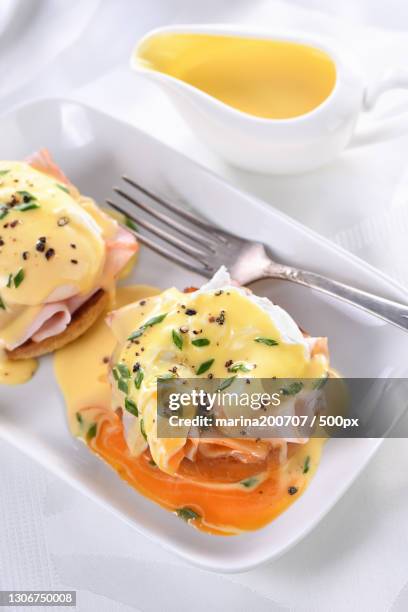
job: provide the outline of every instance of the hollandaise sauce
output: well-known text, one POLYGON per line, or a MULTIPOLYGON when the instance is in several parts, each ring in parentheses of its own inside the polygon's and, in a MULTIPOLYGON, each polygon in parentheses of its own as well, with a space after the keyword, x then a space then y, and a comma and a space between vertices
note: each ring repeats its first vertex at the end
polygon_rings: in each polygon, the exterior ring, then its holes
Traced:
POLYGON ((33 359, 29 359, 17 362, 12 361, 8 359, 5 351, 0 348, 0 385, 16 385, 24 383, 31 379, 31 378, 37 370, 38 364, 37 360, 33 359))
MULTIPOLYGON (((177 374, 183 377, 198 375, 224 377, 233 362, 256 364, 261 377, 273 370, 284 377, 290 369, 293 375, 317 377, 326 374, 327 362, 318 355, 308 361, 302 342, 279 343, 283 333, 273 323, 269 314, 237 293, 218 291, 185 295, 174 289, 163 292, 145 285, 118 289, 115 307, 121 309, 108 316, 109 325, 102 319, 81 338, 54 354, 55 373, 66 402, 71 431, 86 442, 90 449, 103 459, 133 488, 197 528, 214 535, 233 535, 264 526, 287 508, 304 492, 318 465, 324 439, 313 439, 305 444, 288 444, 283 461, 281 445, 272 447, 262 440, 232 440, 236 452, 247 453, 247 461, 237 460, 234 452, 226 452, 216 444, 187 457, 190 442, 157 437, 152 407, 157 405, 156 382, 158 376, 177 374), (254 341, 254 337, 272 339, 278 343, 254 341), (204 373, 202 363, 207 365, 204 373)), ((291 334, 289 320, 285 329, 291 334)))
MULTIPOLYGON (((45 150, 35 155, 30 162, 0 161, 0 384, 18 384, 26 381, 35 373, 36 363, 30 358, 54 350, 54 338, 70 339, 69 326, 76 312, 101 290, 107 294, 114 290, 115 277, 130 259, 137 247, 133 237, 125 232, 119 233, 117 222, 98 208, 93 200, 82 196, 55 165, 45 150)), ((89 309, 81 324, 85 325, 91 315, 89 309)))
POLYGON ((286 41, 235 36, 182 33, 162 33, 148 38, 137 50, 137 60, 144 66, 180 80, 240 111, 259 117, 273 119, 287 119, 303 115, 313 110, 325 101, 333 90, 336 80, 336 64, 324 51, 308 45, 286 41))
MULTIPOLYGON (((91 426, 95 423, 90 417, 89 409, 95 408, 104 410, 111 409, 112 401, 112 391, 109 379, 109 374, 111 367, 111 357, 117 342, 114 335, 102 316, 87 332, 74 342, 57 351, 54 355, 54 369, 58 383, 63 393, 67 410, 68 421, 70 429, 73 435, 87 438, 87 425, 91 426), (78 411, 84 418, 79 418, 78 411)), ((111 308, 120 308, 128 304, 160 293, 159 289, 143 285, 138 286, 118 287, 111 308)))

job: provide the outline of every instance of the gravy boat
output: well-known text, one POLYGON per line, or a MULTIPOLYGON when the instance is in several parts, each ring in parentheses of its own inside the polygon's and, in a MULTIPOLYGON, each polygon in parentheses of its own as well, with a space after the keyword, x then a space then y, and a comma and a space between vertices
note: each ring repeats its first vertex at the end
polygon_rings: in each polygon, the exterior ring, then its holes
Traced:
MULTIPOLYGON (((369 87, 355 58, 331 43, 313 35, 255 30, 241 26, 217 25, 179 25, 153 29, 139 41, 132 55, 131 68, 142 77, 157 83, 170 98, 186 122, 199 138, 229 163, 250 171, 273 174, 284 174, 299 173, 315 169, 333 160, 353 139, 357 119, 361 111, 370 111, 382 93, 391 88, 408 88, 408 72, 403 70, 390 72, 369 87), (309 112, 287 119, 273 119, 260 117, 238 110, 203 91, 179 79, 149 67, 139 54, 149 40, 163 34, 199 34, 238 37, 298 43, 312 47, 327 54, 334 63, 336 72, 335 85, 324 101, 309 112)), ((372 127, 365 130, 363 144, 376 140, 379 125, 395 124, 397 117, 374 121, 372 127)))

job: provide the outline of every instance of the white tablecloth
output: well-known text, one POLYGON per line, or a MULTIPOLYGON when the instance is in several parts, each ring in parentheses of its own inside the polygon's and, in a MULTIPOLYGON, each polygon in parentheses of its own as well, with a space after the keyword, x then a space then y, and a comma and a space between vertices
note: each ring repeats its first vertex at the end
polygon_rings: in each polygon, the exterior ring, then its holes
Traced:
MULTIPOLYGON (((130 50, 139 36, 154 26, 178 22, 239 22, 301 29, 328 34, 355 52, 371 79, 386 66, 406 63, 408 48, 408 4, 402 0, 296 0, 281 3, 270 0, 207 0, 201 3, 190 0, 84 0, 74 3, 51 0, 2 0, 0 7, 0 111, 39 96, 70 95, 139 126, 210 167, 243 188, 254 193, 392 275, 408 287, 407 254, 408 202, 408 178, 406 171, 408 144, 408 116, 401 118, 401 135, 366 147, 351 149, 325 169, 297 177, 261 177, 229 168, 203 147, 189 132, 161 92, 136 79, 126 67, 130 50)), ((356 483, 312 534, 280 559, 246 574, 228 576, 212 574, 190 567, 117 520, 6 444, 0 443, 0 589, 77 589, 79 611, 228 610, 371 611, 402 611, 408 609, 408 487, 407 482, 408 448, 405 440, 388 440, 356 483)), ((392 105, 408 105, 408 95, 402 92, 385 97, 375 114, 385 114, 392 105)))

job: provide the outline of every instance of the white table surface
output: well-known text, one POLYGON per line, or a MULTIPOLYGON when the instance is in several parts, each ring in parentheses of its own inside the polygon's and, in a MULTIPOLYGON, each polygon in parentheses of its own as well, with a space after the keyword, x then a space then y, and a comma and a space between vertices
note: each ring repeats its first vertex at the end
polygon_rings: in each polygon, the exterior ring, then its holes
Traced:
MULTIPOLYGON (((75 3, 58 0, 0 0, 0 113, 14 105, 44 96, 66 95, 90 104, 137 125, 212 168, 241 187, 256 194, 385 271, 408 286, 407 253, 408 208, 408 115, 401 118, 401 133, 376 144, 347 151, 333 165, 299 177, 268 177, 253 175, 227 167, 193 137, 160 91, 135 78, 127 68, 129 52, 137 38, 152 27, 177 22, 240 22, 299 29, 330 35, 355 52, 370 78, 390 65, 403 65, 408 53, 408 4, 403 0, 296 0, 278 3, 271 0, 120 0, 84 0, 75 3)), ((365 472, 321 524, 308 537, 281 558, 252 572, 232 576, 218 575, 194 569, 141 536, 2 441, 0 445, 0 589, 77 589, 79 611, 214 611, 287 610, 322 612, 406 610, 408 606, 408 445, 404 439, 386 441, 365 472)), ((407 93, 389 95, 379 106, 378 115, 395 105, 408 108, 407 93)))

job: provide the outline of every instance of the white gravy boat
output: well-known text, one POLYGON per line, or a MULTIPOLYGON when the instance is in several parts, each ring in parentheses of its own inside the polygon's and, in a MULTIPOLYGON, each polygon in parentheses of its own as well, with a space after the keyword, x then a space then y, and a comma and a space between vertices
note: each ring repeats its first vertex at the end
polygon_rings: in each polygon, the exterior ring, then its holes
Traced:
MULTIPOLYGON (((131 68, 140 75, 156 83, 165 91, 188 124, 201 140, 231 164, 251 171, 275 174, 287 174, 305 172, 319 167, 333 160, 352 140, 357 119, 361 111, 371 110, 378 98, 384 91, 394 88, 408 88, 408 70, 391 72, 369 87, 355 59, 342 50, 316 36, 293 33, 278 33, 256 30, 240 26, 218 25, 181 25, 158 28, 151 31, 138 43, 132 55, 131 68), (146 66, 138 56, 139 50, 149 39, 162 34, 197 34, 235 36, 250 38, 293 42, 308 45, 326 53, 335 64, 336 76, 334 88, 325 100, 309 112, 289 119, 273 119, 258 117, 238 110, 203 91, 179 79, 146 66)), ((374 122, 373 128, 365 132, 364 142, 375 140, 379 125, 398 123, 398 116, 374 122)))

